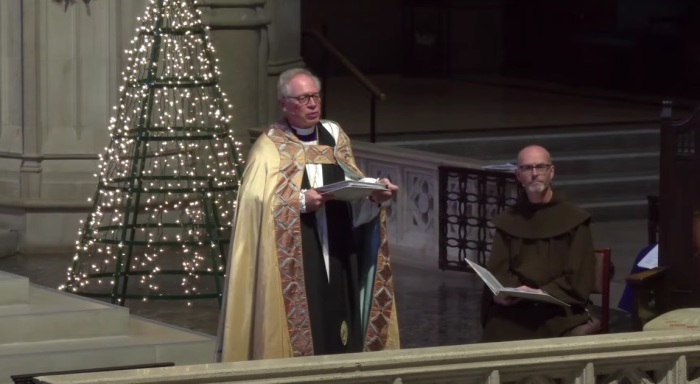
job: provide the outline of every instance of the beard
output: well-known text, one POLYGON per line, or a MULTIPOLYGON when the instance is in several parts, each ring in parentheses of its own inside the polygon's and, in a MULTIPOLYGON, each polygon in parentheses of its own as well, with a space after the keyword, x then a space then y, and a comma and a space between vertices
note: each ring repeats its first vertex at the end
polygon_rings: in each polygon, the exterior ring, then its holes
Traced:
POLYGON ((548 187, 548 184, 543 182, 532 182, 526 186, 526 190, 531 193, 541 193, 545 192, 548 187))

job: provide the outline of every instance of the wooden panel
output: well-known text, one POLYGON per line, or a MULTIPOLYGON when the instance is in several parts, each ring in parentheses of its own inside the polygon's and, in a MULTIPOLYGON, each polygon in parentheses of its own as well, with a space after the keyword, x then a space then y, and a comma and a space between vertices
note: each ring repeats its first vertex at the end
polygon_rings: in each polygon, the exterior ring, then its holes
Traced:
POLYGON ((667 102, 662 112, 660 185, 659 212, 660 225, 659 238, 659 264, 668 268, 667 276, 659 297, 659 301, 664 310, 700 305, 700 285, 696 284, 700 276, 700 244, 693 244, 695 239, 700 243, 700 234, 694 236, 694 230, 700 229, 700 157, 697 151, 700 134, 700 109, 696 109, 689 119, 681 121, 672 120, 671 105, 667 102))

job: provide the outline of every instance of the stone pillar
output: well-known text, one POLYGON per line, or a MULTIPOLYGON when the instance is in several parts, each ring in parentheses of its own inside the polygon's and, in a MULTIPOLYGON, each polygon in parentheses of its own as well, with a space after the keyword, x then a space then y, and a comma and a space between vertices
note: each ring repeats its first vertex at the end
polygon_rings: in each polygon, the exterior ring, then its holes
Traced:
POLYGON ((143 0, 116 0, 94 1, 87 6, 81 1, 67 7, 52 1, 36 0, 20 0, 23 5, 23 91, 24 95, 23 154, 21 185, 23 199, 40 199, 45 205, 65 201, 84 201, 95 192, 96 185, 97 157, 109 143, 108 127, 110 118, 116 114, 113 108, 118 103, 126 59, 124 52, 135 35, 136 19, 142 15, 148 2, 143 0))
POLYGON ((16 199, 20 197, 18 176, 22 161, 23 146, 22 137, 22 61, 22 16, 21 3, 17 1, 0 1, 0 195, 7 199, 16 199))
POLYGON ((265 12, 265 6, 268 0, 204 0, 199 3, 205 23, 210 26, 210 37, 215 50, 215 57, 219 59, 218 66, 221 73, 220 84, 233 108, 228 112, 233 116, 232 127, 239 140, 247 144, 248 129, 266 125, 266 117, 261 112, 261 103, 266 97, 262 84, 265 79, 268 50, 267 27, 270 21, 265 12))
POLYGON ((201 2, 206 23, 210 24, 212 40, 220 60, 220 69, 222 73, 222 86, 229 96, 234 107, 232 112, 234 129, 240 134, 249 128, 262 127, 276 120, 279 115, 276 93, 276 84, 279 74, 287 69, 304 65, 300 55, 301 44, 300 11, 300 0, 209 0, 201 2))
POLYGON ((265 114, 269 121, 277 120, 280 115, 276 93, 276 84, 280 73, 292 68, 305 66, 301 55, 301 9, 300 0, 267 0, 266 11, 270 16, 271 22, 268 29, 269 51, 269 57, 267 63, 267 77, 265 87, 267 91, 267 103, 260 105, 265 107, 265 114))
POLYGON ((107 127, 118 99, 125 59, 123 52, 134 35, 137 17, 143 14, 147 0, 108 0, 91 2, 87 8, 82 1, 66 8, 60 3, 42 0, 10 0, 0 2, 0 144, 0 230, 10 228, 20 232, 22 250, 26 252, 69 247, 77 235, 78 221, 85 218, 90 208, 87 198, 94 194, 96 186, 97 157, 109 143, 107 127))
POLYGON ((38 62, 41 56, 41 41, 40 28, 36 28, 41 22, 41 11, 42 5, 40 0, 24 0, 20 2, 21 24, 22 66, 21 70, 22 92, 22 148, 23 152, 20 170, 20 198, 24 199, 39 198, 41 193, 42 159, 40 155, 41 151, 41 137, 40 132, 42 121, 38 111, 40 104, 40 67, 38 62))

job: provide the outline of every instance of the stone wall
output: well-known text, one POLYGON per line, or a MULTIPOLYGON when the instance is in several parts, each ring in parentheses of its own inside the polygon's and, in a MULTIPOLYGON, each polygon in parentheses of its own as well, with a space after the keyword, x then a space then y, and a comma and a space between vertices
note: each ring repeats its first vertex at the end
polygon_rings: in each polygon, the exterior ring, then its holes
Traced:
MULTIPOLYGON (((0 3, 0 229, 17 231, 20 235, 20 249, 24 252, 54 251, 71 248, 77 236, 78 222, 86 217, 92 207, 86 200, 96 192, 97 157, 109 143, 107 126, 120 96, 121 73, 126 67, 126 53, 137 27, 137 18, 143 14, 148 0, 93 0, 86 8, 82 1, 66 8, 61 4, 46 0, 5 0, 0 3)), ((278 74, 289 68, 303 65, 300 55, 299 0, 199 0, 205 21, 212 25, 212 38, 222 73, 221 84, 234 106, 232 112, 234 130, 244 133, 251 127, 258 127, 277 117, 275 84, 278 74)))

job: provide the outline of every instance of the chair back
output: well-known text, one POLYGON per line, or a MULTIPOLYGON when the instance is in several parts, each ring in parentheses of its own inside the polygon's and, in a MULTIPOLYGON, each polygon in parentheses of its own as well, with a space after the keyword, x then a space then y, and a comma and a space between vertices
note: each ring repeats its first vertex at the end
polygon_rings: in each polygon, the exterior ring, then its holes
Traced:
POLYGON ((610 296, 611 264, 611 252, 610 248, 603 248, 594 250, 596 265, 595 281, 593 293, 597 294, 601 294, 601 328, 600 333, 609 333, 609 318, 610 296))

